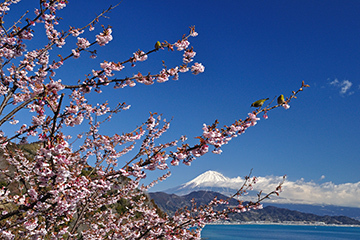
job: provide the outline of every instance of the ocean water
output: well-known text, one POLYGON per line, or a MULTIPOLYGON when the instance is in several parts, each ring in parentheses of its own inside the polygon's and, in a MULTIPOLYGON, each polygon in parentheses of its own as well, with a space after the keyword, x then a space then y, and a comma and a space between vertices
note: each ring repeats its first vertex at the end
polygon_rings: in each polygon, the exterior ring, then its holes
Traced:
POLYGON ((211 240, 251 240, 255 239, 259 240, 263 239, 270 240, 346 240, 360 240, 360 227, 325 226, 304 225, 306 226, 298 225, 267 225, 263 224, 259 225, 252 225, 206 225, 201 234, 202 239, 211 240))

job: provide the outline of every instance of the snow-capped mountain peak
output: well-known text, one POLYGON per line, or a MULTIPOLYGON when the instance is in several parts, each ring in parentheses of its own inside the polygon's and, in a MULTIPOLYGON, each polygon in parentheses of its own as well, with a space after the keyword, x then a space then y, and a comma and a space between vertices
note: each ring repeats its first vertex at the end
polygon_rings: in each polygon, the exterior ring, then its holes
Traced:
POLYGON ((203 190, 207 190, 216 192, 220 192, 226 195, 230 195, 230 194, 234 193, 234 189, 230 187, 237 183, 241 178, 232 179, 227 177, 220 173, 215 171, 207 171, 190 181, 177 187, 166 190, 164 191, 168 193, 173 193, 179 195, 185 195, 193 191, 203 190))
POLYGON ((186 187, 190 185, 194 186, 198 186, 203 185, 207 183, 211 183, 213 185, 217 183, 224 182, 228 182, 230 179, 226 177, 222 174, 218 172, 209 170, 209 171, 206 172, 200 175, 194 179, 184 184, 183 187, 186 187))

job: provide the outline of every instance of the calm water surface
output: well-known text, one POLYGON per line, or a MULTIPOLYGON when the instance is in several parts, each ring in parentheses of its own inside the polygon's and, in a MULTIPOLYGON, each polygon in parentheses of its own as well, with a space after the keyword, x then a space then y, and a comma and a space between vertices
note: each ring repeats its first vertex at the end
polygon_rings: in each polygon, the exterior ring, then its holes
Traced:
POLYGON ((355 240, 360 240, 360 227, 348 227, 326 226, 310 226, 288 225, 207 225, 203 230, 201 235, 203 239, 212 240, 250 240, 254 239, 279 240, 346 240, 350 239, 355 240))

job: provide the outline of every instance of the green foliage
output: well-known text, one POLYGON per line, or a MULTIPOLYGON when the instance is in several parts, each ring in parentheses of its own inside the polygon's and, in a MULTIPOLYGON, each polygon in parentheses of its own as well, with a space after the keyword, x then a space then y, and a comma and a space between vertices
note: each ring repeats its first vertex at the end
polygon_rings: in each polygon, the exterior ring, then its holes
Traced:
POLYGON ((17 149, 21 149, 26 157, 30 160, 33 160, 35 158, 37 150, 41 147, 42 142, 32 142, 34 143, 26 144, 19 144, 15 146, 19 148, 17 149))
POLYGON ((0 180, 0 188, 4 187, 5 185, 5 187, 9 184, 7 182, 2 180, 1 182, 0 180))

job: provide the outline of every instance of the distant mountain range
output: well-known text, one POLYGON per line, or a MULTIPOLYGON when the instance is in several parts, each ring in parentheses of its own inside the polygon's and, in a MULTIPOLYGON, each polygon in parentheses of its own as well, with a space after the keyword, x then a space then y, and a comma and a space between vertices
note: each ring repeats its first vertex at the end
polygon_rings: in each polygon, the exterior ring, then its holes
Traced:
POLYGON ((320 205, 298 204, 285 204, 267 203, 262 204, 266 207, 267 206, 273 206, 275 207, 298 211, 306 213, 309 213, 321 216, 346 216, 354 219, 360 221, 360 208, 346 207, 341 206, 325 205, 320 205))
MULTIPOLYGON (((207 171, 190 181, 179 186, 165 190, 164 193, 156 193, 156 199, 164 198, 167 202, 165 207, 163 200, 157 203, 160 208, 169 213, 183 206, 185 200, 182 198, 191 196, 194 192, 201 191, 204 196, 203 200, 198 199, 204 204, 208 203, 211 199, 205 197, 207 193, 202 191, 213 192, 215 192, 222 195, 229 196, 235 192, 239 186, 241 186, 244 180, 240 177, 234 178, 230 178, 226 177, 222 174, 215 171, 207 171)), ((295 199, 288 199, 281 196, 286 194, 280 194, 280 197, 277 196, 272 198, 268 201, 263 202, 264 207, 271 206, 279 208, 284 208, 290 210, 313 214, 321 216, 346 216, 360 221, 360 208, 354 207, 347 207, 324 204, 307 204, 295 199)), ((248 195, 241 197, 243 201, 255 200, 258 191, 250 191, 248 195)), ((273 190, 281 180, 280 178, 275 178, 272 180, 265 183, 270 186, 273 190)), ((257 184, 259 189, 263 189, 267 187, 265 184, 259 183, 257 184)), ((150 196, 155 196, 154 193, 150 193, 150 196)))
MULTIPOLYGON (((344 216, 319 216, 314 214, 301 212, 272 206, 267 206, 260 210, 254 210, 242 213, 230 214, 229 217, 230 221, 243 222, 259 222, 259 221, 263 222, 282 223, 294 222, 307 224, 322 223, 326 224, 349 225, 360 225, 360 221, 344 216)), ((174 194, 168 194, 163 192, 149 193, 150 198, 153 199, 157 206, 169 215, 173 215, 178 208, 191 207, 191 200, 194 199, 198 206, 209 203, 215 196, 219 199, 226 199, 227 197, 219 193, 208 191, 196 191, 183 196, 179 196, 174 194)), ((218 209, 230 206, 235 206, 239 203, 233 199, 229 203, 229 205, 223 206, 218 209)))

